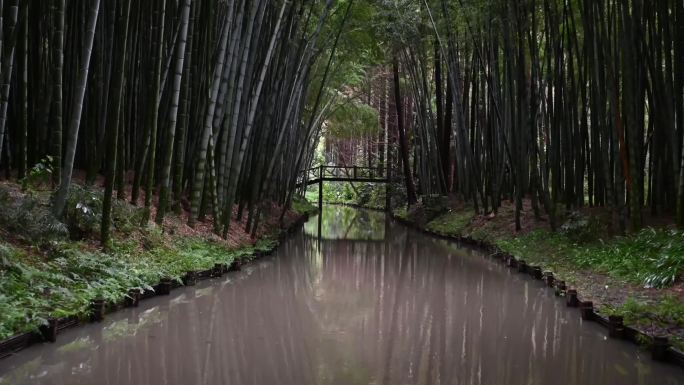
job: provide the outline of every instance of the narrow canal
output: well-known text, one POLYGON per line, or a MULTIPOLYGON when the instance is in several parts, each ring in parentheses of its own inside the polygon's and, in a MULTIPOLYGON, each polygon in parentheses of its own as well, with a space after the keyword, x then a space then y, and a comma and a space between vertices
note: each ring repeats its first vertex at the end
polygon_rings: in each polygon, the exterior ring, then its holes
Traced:
POLYGON ((325 207, 320 223, 315 217, 273 254, 221 279, 173 291, 171 295, 144 301, 139 308, 125 310, 108 316, 104 323, 78 327, 60 335, 57 343, 37 345, 0 362, 0 384, 193 385, 197 384, 280 385, 527 384, 681 384, 684 370, 651 361, 649 354, 626 342, 607 339, 605 330, 594 324, 581 322, 578 311, 568 308, 540 283, 512 272, 472 251, 441 240, 436 240, 389 221, 380 213, 340 207, 325 207))

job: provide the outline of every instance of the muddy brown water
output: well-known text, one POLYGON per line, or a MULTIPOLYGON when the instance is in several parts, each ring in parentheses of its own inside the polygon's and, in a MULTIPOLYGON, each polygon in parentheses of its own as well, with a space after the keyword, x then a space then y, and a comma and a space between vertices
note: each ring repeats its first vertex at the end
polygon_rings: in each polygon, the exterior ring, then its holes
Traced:
POLYGON ((515 273, 472 250, 426 236, 384 219, 383 214, 347 208, 326 207, 320 224, 315 217, 287 241, 272 256, 257 261, 235 273, 140 303, 141 307, 110 314, 104 322, 71 329, 59 335, 57 343, 34 346, 0 362, 0 384, 193 385, 197 384, 282 385, 525 384, 684 384, 684 369, 651 361, 649 354, 629 343, 606 338, 606 330, 590 322, 582 322, 576 309, 570 309, 540 282, 515 273))

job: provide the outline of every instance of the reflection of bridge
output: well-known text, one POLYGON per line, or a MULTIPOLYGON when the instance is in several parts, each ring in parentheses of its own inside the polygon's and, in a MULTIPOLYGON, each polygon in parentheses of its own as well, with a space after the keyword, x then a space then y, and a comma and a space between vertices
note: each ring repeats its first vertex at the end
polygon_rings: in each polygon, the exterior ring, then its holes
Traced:
POLYGON ((390 241, 384 238, 380 239, 362 238, 348 238, 322 237, 324 236, 318 237, 318 235, 305 233, 306 238, 316 239, 321 241, 330 242, 349 242, 361 244, 384 244, 390 241))
POLYGON ((323 182, 327 181, 336 182, 350 182, 373 183, 388 183, 389 179, 382 173, 383 169, 368 167, 346 166, 320 166, 301 171, 298 177, 296 186, 299 188, 315 184, 319 184, 319 208, 322 204, 322 200, 323 182))

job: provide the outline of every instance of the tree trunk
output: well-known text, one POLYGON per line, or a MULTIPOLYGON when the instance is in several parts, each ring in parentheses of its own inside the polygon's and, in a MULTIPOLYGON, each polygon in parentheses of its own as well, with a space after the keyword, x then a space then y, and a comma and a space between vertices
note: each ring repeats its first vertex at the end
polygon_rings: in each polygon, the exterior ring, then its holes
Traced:
POLYGON ((162 225, 168 202, 168 198, 170 174, 177 121, 177 117, 184 65, 185 51, 190 11, 191 0, 183 0, 181 15, 181 21, 180 30, 176 52, 173 83, 173 90, 169 120, 169 126, 165 140, 164 161, 162 166, 161 181, 161 187, 156 222, 162 225))
POLYGON ((62 217, 65 208, 72 175, 82 110, 83 110, 83 101, 85 94, 91 55, 99 11, 100 0, 92 0, 87 19, 84 47, 81 60, 81 66, 76 77, 75 90, 73 94, 72 109, 68 128, 61 182, 55 198, 54 210, 56 217, 62 217))
POLYGON ((397 128, 399 136, 400 151, 402 159, 405 183, 407 194, 408 205, 411 206, 417 203, 417 197, 410 166, 408 143, 404 129, 403 102, 401 95, 398 58, 394 54, 393 61, 393 74, 395 101, 395 104, 397 116, 397 128))

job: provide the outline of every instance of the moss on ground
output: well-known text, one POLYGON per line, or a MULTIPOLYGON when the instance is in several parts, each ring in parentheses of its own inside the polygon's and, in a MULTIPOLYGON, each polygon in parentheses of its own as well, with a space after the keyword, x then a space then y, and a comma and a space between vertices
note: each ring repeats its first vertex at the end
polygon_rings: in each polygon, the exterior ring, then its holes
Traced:
POLYGON ((442 235, 453 236, 461 236, 463 235, 474 216, 474 211, 450 211, 437 217, 426 225, 427 229, 442 235))

